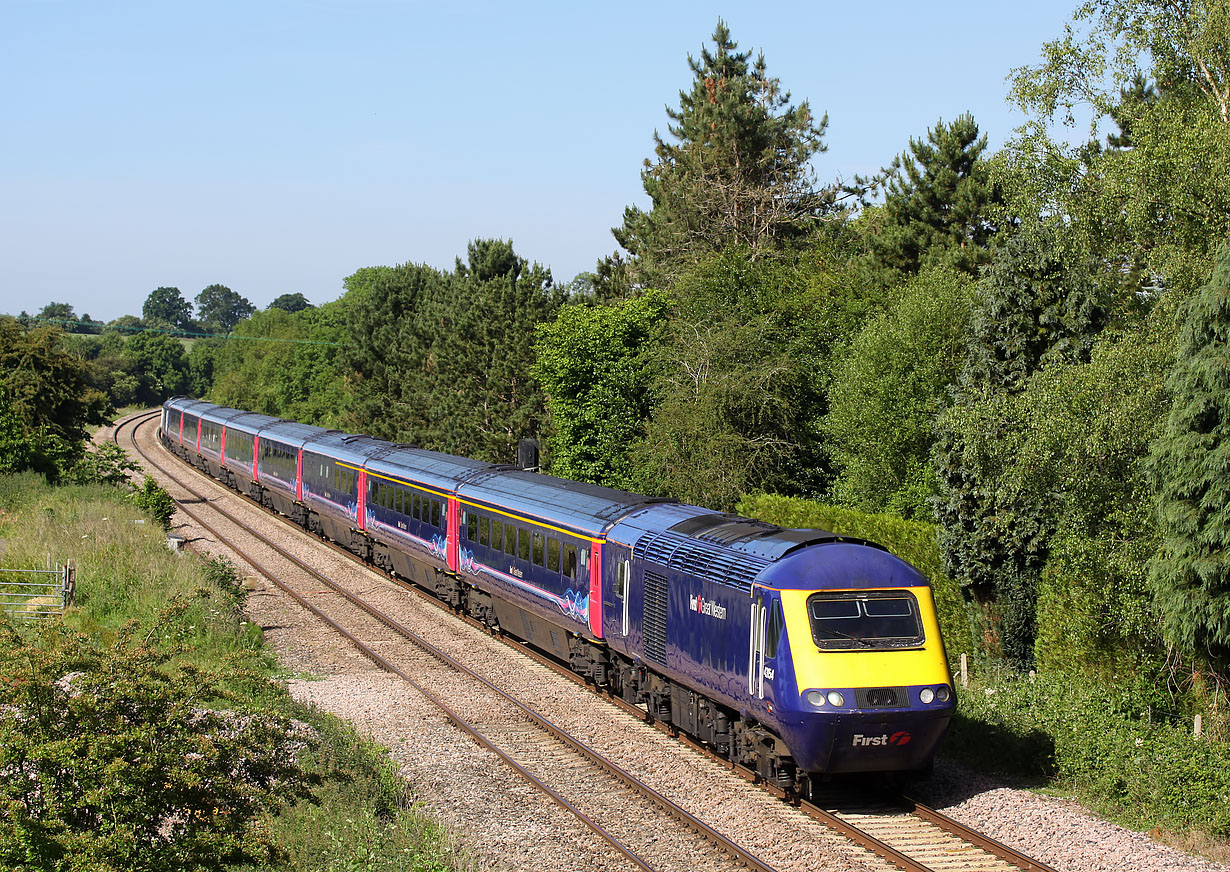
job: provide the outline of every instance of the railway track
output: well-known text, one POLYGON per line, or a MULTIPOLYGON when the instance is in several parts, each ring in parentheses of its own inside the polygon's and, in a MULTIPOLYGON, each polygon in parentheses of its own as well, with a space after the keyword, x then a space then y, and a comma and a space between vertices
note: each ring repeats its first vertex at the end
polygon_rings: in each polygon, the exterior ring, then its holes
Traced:
MULTIPOLYGON (((380 668, 405 680, 436 705, 446 717, 615 850, 632 867, 644 869, 676 868, 674 857, 685 856, 687 869, 707 868, 697 861, 702 857, 752 869, 771 869, 766 863, 628 772, 401 624, 249 528, 250 523, 215 506, 180 475, 191 468, 177 462, 175 472, 140 447, 135 430, 150 418, 135 416, 116 426, 115 442, 127 425, 132 448, 182 489, 181 508, 304 607, 333 628, 380 668), (459 712, 430 688, 454 684, 458 675, 484 689, 487 701, 459 712), (665 843, 686 845, 683 851, 655 857, 647 849, 665 843), (220 513, 212 524, 200 516, 210 511, 220 513), (279 569, 260 569, 261 563, 278 562, 279 569), (393 644, 415 649, 391 653, 393 644), (317 603, 323 597, 328 600, 328 612, 317 603), (628 829, 628 819, 636 819, 638 826, 628 829)), ((871 863, 868 868, 898 868, 913 871, 987 872, 1020 869, 1048 872, 1048 867, 986 837, 933 810, 900 796, 851 795, 849 789, 809 802, 794 801, 802 811, 878 857, 887 867, 871 863)), ((575 675, 529 648, 510 643, 544 665, 580 684, 575 675)), ((270 514, 192 469, 191 474, 268 518, 270 514)), ((637 718, 653 723, 644 710, 607 696, 637 718)), ((432 596, 420 593, 422 599, 453 613, 432 596)), ((721 762, 751 781, 756 775, 721 762)), ((330 544, 334 552, 356 561, 351 553, 330 544)))

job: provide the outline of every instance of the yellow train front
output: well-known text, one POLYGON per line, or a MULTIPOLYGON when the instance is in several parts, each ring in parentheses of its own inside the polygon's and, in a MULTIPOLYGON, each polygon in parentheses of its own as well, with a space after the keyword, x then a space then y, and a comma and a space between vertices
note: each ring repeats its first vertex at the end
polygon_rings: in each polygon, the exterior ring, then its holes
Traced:
POLYGON ((809 772, 915 771, 927 768, 949 724, 956 702, 929 583, 916 569, 887 552, 865 543, 835 541, 803 548, 770 567, 758 579, 752 593, 766 612, 780 608, 785 631, 770 657, 771 615, 766 622, 766 640, 756 655, 763 688, 756 694, 764 715, 788 745, 798 769, 809 772))
POLYGON ((927 769, 952 717, 956 702, 929 582, 916 569, 877 545, 816 530, 790 530, 694 507, 672 505, 646 507, 620 520, 610 532, 602 554, 609 582, 604 586, 604 635, 611 651, 614 690, 650 706, 650 710, 785 789, 805 790, 816 777, 836 773, 917 771, 927 769))

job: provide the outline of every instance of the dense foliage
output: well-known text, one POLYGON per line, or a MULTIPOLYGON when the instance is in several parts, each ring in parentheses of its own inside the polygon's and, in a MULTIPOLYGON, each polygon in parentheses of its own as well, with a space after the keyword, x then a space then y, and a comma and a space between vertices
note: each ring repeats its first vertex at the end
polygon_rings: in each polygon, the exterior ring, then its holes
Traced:
MULTIPOLYGON (((276 664, 240 608, 245 594, 234 567, 224 560, 197 561, 167 551, 161 530, 148 525, 113 485, 51 487, 38 475, 0 476, 0 528, 6 567, 43 567, 48 554, 77 564, 77 603, 58 621, 43 623, 0 621, 0 865, 15 872, 161 872, 214 869, 308 872, 352 868, 444 872, 453 867, 440 827, 412 812, 409 792, 385 754, 324 714, 292 703, 276 676, 276 664)), ((98 465, 107 479, 114 469, 103 450, 98 465)))
POLYGON ((1180 648, 1205 652, 1220 669, 1230 668, 1230 568, 1225 557, 1230 540, 1230 479, 1227 460, 1230 455, 1230 312, 1230 245, 1225 246, 1211 279, 1189 302, 1182 316, 1176 362, 1169 381, 1174 397, 1164 428, 1153 449, 1152 464, 1157 490, 1157 518, 1163 535, 1151 568, 1152 580, 1167 639, 1180 648))
POLYGON ((350 314, 345 360, 352 381, 353 403, 350 415, 354 428, 385 438, 490 461, 514 462, 519 439, 539 436, 545 419, 545 401, 531 373, 536 326, 554 317, 564 298, 547 270, 518 256, 508 240, 476 240, 469 245, 467 262, 458 261, 452 273, 414 264, 364 269, 347 279, 350 314))
POLYGON ((66 347, 60 329, 51 327, 24 328, 13 318, 0 317, 0 474, 33 469, 54 479, 66 472, 83 455, 88 426, 104 423, 111 409, 106 395, 91 384, 86 363, 66 347))
POLYGON ((244 714, 204 707, 238 695, 232 689, 257 677, 204 671, 184 663, 171 667, 172 651, 149 643, 177 629, 179 612, 173 609, 146 631, 131 623, 108 645, 99 648, 88 638, 51 623, 31 642, 9 627, 0 641, 0 673, 10 677, 0 685, 0 759, 7 776, 0 780, 0 858, 9 869, 104 870, 222 870, 239 861, 271 862, 278 857, 263 816, 307 794, 309 785, 294 756, 306 738, 287 719, 271 714, 244 714))

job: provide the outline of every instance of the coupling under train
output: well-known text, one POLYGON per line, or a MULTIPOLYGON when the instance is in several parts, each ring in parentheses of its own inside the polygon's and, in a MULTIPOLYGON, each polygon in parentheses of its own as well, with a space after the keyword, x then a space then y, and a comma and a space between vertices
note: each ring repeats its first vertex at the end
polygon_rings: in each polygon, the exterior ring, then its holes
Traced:
POLYGON ((814 782, 836 773, 921 771, 927 769, 957 705, 929 582, 916 569, 874 543, 813 529, 789 529, 693 506, 421 449, 177 397, 162 407, 161 438, 166 447, 220 481, 381 568, 427 589, 459 611, 552 654, 586 679, 635 704, 783 789, 806 795, 814 782))

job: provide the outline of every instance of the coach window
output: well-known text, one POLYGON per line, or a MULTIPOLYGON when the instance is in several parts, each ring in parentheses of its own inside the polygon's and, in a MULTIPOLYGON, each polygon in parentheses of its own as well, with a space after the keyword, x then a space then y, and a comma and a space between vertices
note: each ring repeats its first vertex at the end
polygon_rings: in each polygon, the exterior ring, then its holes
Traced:
POLYGON ((431 501, 432 513, 432 518, 431 522, 433 527, 441 528, 442 526, 441 520, 442 510, 442 505, 440 501, 433 500, 431 501))
POLYGON ((514 556, 516 552, 516 527, 510 523, 504 523, 504 550, 507 555, 514 556))
POLYGON ((547 540, 547 561, 546 568, 550 571, 556 573, 560 572, 560 542, 552 537, 547 540))
POLYGON ((480 545, 489 546, 490 542, 490 520, 485 516, 480 516, 478 520, 479 522, 479 535, 478 537, 480 545))
POLYGON ((533 545, 533 551, 532 562, 539 567, 544 566, 544 535, 539 532, 534 532, 532 541, 533 545))
POLYGON ((524 528, 518 528, 518 554, 519 558, 526 561, 530 561, 530 532, 524 528))
POLYGON ((575 580, 577 577, 577 556, 576 547, 571 544, 565 544, 563 558, 563 574, 567 577, 575 580))
POLYGON ((503 547, 504 527, 503 522, 497 519, 493 519, 491 523, 492 532, 491 533, 491 547, 498 551, 502 551, 503 547))
POLYGON ((775 657, 784 625, 780 601, 775 601, 769 617, 766 632, 765 656, 770 657, 775 657))
POLYGON ((467 529, 467 538, 471 541, 477 541, 479 537, 479 521, 478 516, 472 511, 468 510, 463 514, 467 529))

